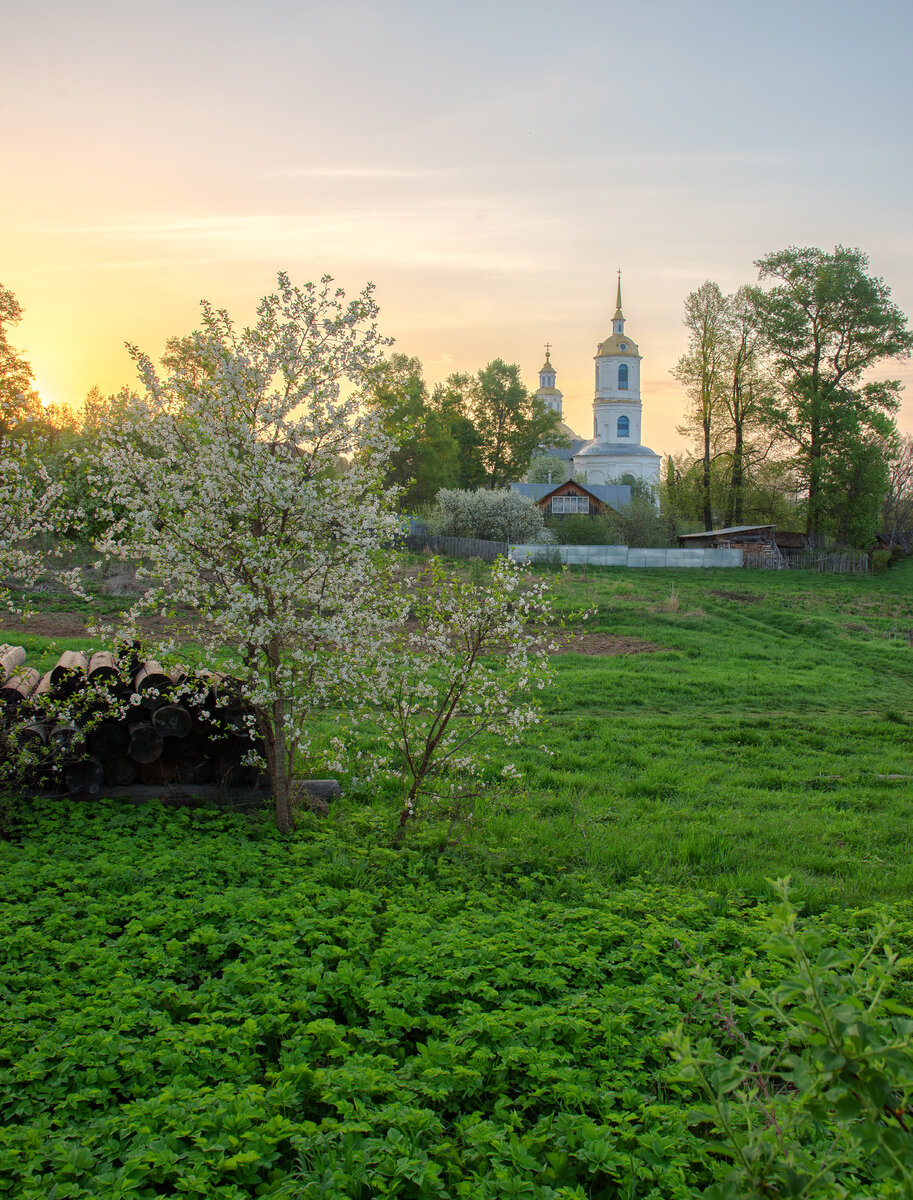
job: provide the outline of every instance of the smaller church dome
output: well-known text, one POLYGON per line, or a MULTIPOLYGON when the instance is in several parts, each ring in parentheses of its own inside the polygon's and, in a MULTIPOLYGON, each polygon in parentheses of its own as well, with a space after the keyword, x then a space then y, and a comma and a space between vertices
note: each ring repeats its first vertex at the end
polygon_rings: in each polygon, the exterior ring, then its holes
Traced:
POLYGON ((535 394, 540 397, 551 396, 560 396, 564 395, 557 389, 552 387, 540 387, 535 394))
POLYGON ((623 334, 613 334, 606 338, 597 348, 597 357, 620 355, 631 357, 640 357, 638 347, 628 335, 623 334))
POLYGON ((548 358, 547 358, 544 364, 540 367, 539 372, 540 374, 544 372, 554 373, 556 369, 553 364, 552 365, 548 358))

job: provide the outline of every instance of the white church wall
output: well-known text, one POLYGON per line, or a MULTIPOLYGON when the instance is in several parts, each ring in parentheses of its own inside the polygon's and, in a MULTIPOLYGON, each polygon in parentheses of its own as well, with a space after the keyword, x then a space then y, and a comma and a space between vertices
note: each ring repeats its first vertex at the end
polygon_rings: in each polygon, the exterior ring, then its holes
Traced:
POLYGON ((624 445, 641 445, 641 435, 642 410, 640 404, 630 403, 631 404, 615 403, 610 406, 596 404, 596 437, 598 441, 624 445), (629 435, 623 438, 618 435, 618 419, 622 416, 627 416, 629 423, 629 435))
POLYGON ((574 459, 574 471, 586 473, 587 482, 593 484, 604 484, 614 480, 624 474, 630 474, 649 483, 654 489, 658 489, 660 482, 660 461, 642 457, 633 457, 629 459, 613 456, 608 464, 600 463, 597 456, 581 455, 574 459))
POLYGON ((640 399, 640 359, 636 357, 620 357, 615 355, 596 358, 596 390, 598 399, 623 399, 629 395, 633 398, 640 399), (619 367, 624 364, 628 366, 628 387, 624 389, 619 388, 619 367))

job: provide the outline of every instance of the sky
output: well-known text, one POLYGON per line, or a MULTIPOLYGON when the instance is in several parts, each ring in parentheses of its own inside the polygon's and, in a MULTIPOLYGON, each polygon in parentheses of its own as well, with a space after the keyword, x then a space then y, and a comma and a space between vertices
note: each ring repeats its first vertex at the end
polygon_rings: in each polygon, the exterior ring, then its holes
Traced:
MULTIPOLYGON (((913 227, 910 222, 913 5, 907 0, 872 0, 865 6, 834 0, 630 0, 625 4, 499 0, 348 0, 344 5, 298 0, 162 0, 154 6, 126 0, 6 0, 0 54, 3 148, 0 154, 0 277, 26 311, 10 338, 30 359, 44 401, 79 403, 93 385, 107 393, 137 382, 126 342, 158 358, 167 337, 194 329, 203 297, 245 322, 283 269, 299 284, 329 273, 352 294, 374 281, 382 331, 396 339, 396 349, 421 358, 429 383, 499 358, 518 363, 531 389, 549 341, 569 424, 584 434, 591 428, 595 347, 609 333, 620 267, 627 329, 642 351, 643 441, 659 453, 677 452, 686 400, 670 371, 685 349, 684 298, 709 277, 727 292, 756 279, 755 259, 789 245, 859 246, 904 312, 913 313, 913 227)), ((913 434, 913 366, 890 363, 878 374, 906 381, 900 427, 913 434)))

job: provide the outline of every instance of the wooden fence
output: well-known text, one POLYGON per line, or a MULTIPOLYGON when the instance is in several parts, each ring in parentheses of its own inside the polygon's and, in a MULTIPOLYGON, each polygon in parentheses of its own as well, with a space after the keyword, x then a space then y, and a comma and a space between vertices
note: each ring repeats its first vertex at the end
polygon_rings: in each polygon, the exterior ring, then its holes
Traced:
POLYGON ((507 556, 509 549, 509 543, 489 540, 450 537, 427 534, 408 534, 403 541, 408 550, 420 553, 427 548, 435 554, 464 559, 477 558, 493 562, 498 556, 507 556))
POLYGON ((869 572, 870 567, 868 553, 862 552, 787 551, 783 557, 785 566, 792 569, 814 570, 825 573, 848 574, 864 574, 869 572))

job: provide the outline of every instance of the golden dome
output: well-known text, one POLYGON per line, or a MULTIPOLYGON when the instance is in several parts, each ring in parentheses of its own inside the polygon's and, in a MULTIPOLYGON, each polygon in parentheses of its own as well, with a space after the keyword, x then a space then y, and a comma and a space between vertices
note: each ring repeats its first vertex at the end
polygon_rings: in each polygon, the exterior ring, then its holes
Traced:
POLYGON ((640 357, 638 347, 627 334, 612 334, 597 346, 597 357, 615 355, 619 355, 631 357, 640 357))

